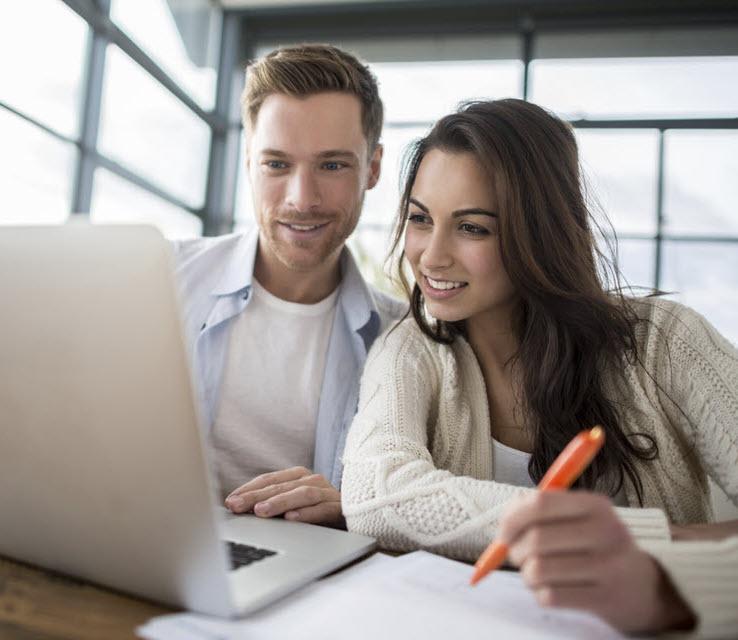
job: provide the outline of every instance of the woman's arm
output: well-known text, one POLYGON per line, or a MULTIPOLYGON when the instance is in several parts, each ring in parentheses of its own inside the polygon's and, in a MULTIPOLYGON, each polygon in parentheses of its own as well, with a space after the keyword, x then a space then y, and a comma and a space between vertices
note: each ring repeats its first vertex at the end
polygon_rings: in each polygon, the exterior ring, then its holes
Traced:
POLYGON ((738 536, 738 520, 733 520, 724 522, 686 525, 680 526, 670 525, 672 540, 677 541, 717 541, 725 539, 732 536, 738 536))
MULTIPOLYGON (((646 351, 646 365, 656 380, 661 403, 672 427, 680 432, 699 464, 737 507, 738 505, 738 350, 700 315, 692 309, 677 304, 661 301, 653 307, 653 324, 646 351)), ((709 527, 695 533, 709 535, 709 527)), ((666 450, 659 455, 669 454, 666 450)), ((686 533, 677 531, 678 536, 686 533)))
POLYGON ((478 437, 469 410, 469 390, 460 388, 457 372, 443 369, 454 366, 451 360, 443 362, 410 323, 402 324, 387 336, 378 338, 368 357, 361 385, 359 409, 348 436, 344 456, 344 469, 341 489, 344 515, 349 529, 377 538, 381 548, 399 550, 428 549, 456 558, 474 560, 493 536, 501 513, 509 498, 529 490, 475 478, 487 476, 491 470, 472 461, 478 437))

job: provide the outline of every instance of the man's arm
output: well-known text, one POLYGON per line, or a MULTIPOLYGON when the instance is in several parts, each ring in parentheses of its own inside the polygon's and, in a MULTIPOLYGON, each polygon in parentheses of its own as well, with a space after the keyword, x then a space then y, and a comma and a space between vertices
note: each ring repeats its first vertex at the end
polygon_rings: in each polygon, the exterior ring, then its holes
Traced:
POLYGON ((226 506, 234 513, 242 513, 251 512, 260 517, 284 516, 285 519, 345 528, 345 521, 342 514, 340 493, 323 475, 315 474, 303 467, 296 467, 263 474, 234 490, 225 500, 226 506))

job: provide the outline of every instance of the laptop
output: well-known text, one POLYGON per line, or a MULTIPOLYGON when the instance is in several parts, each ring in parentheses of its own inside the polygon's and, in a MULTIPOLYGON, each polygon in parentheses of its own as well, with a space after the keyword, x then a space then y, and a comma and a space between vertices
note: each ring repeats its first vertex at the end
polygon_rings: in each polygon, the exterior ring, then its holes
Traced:
POLYGON ((229 513, 217 498, 195 400, 183 338, 169 245, 152 226, 95 226, 81 222, 54 227, 3 227, 0 236, 0 554, 155 601, 217 616, 247 615, 309 582, 371 551, 374 539, 321 526, 229 513), (229 550, 234 544, 244 566, 233 570, 229 550))

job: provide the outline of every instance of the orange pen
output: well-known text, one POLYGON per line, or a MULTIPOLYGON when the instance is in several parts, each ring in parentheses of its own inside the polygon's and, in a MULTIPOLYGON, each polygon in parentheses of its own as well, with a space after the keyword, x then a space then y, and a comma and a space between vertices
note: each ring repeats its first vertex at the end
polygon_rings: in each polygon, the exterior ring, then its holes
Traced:
MULTIPOLYGON (((544 491, 548 490, 565 489, 571 486, 595 457, 603 445, 605 436, 604 431, 600 426, 596 426, 590 430, 583 431, 575 436, 554 461, 538 485, 538 489, 544 491)), ((508 546, 498 541, 493 541, 480 556, 474 566, 476 570, 471 579, 471 585, 475 584, 489 573, 497 569, 504 561, 508 552, 508 546)))

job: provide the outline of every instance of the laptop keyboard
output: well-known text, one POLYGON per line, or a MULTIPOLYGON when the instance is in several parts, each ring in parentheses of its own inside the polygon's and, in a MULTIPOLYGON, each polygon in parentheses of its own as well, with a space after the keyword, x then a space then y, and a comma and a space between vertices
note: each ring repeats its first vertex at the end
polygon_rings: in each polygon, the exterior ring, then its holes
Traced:
POLYGON ((231 541, 227 541, 230 555, 231 565, 231 570, 237 569, 276 554, 276 552, 271 550, 252 546, 231 541))

